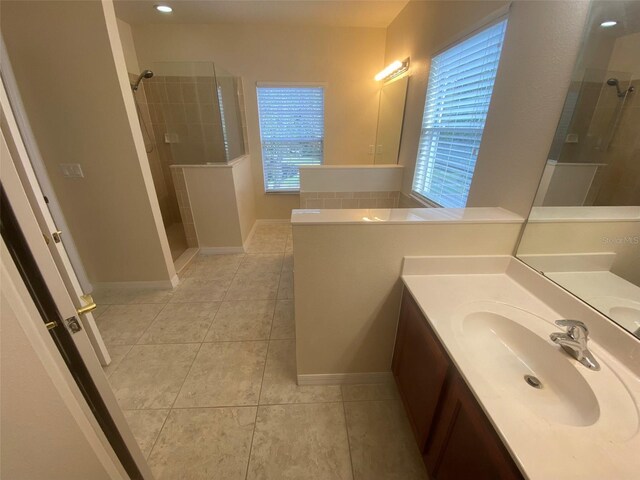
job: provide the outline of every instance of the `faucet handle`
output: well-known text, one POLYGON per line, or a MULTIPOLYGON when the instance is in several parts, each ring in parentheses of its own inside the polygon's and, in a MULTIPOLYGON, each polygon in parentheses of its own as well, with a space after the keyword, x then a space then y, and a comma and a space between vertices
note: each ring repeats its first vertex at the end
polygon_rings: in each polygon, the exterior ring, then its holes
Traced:
POLYGON ((556 319, 555 324, 559 326, 563 326, 567 327, 567 330, 570 331, 577 327, 584 331, 585 336, 589 334, 589 331, 585 323, 579 320, 567 319, 562 319, 557 321, 556 319))

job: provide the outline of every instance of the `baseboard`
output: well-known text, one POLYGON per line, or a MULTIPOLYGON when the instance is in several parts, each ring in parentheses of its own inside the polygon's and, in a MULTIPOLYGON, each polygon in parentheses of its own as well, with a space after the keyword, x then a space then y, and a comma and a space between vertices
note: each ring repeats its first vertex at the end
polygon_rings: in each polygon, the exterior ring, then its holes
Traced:
POLYGON ((290 219, 258 219, 254 222, 257 224, 288 224, 290 223, 290 219))
POLYGON ((244 253, 244 247, 240 246, 235 247, 200 247, 199 253, 203 255, 228 254, 237 253, 244 253))
POLYGON ((144 281, 122 282, 97 282, 93 283, 94 290, 115 288, 128 289, 173 289, 179 282, 177 275, 175 275, 171 280, 161 281, 144 281))
POLYGON ((189 248, 184 252, 176 259, 174 263, 174 267, 176 271, 176 274, 179 274, 187 268, 191 263, 195 257, 198 253, 199 249, 197 248, 189 248))
POLYGON ((358 384, 387 383, 392 381, 393 377, 391 372, 373 372, 369 373, 349 373, 327 374, 307 374, 297 375, 297 382, 299 386, 310 385, 327 385, 358 384))

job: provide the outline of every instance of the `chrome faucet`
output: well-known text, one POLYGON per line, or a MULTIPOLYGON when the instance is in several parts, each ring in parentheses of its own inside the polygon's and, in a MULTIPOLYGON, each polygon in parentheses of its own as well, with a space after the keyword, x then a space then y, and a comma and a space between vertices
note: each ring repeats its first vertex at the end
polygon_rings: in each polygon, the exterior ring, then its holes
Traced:
POLYGON ((586 326, 582 321, 574 320, 558 320, 554 323, 559 326, 567 327, 567 332, 550 333, 550 339, 555 343, 559 345, 568 353, 586 367, 593 370, 600 370, 600 365, 589 350, 587 346, 588 336, 589 332, 586 326))

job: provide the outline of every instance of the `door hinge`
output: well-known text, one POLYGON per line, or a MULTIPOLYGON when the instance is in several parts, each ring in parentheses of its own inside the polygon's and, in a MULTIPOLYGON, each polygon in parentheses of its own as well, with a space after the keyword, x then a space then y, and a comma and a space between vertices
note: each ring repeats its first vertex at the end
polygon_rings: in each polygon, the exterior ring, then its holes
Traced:
POLYGON ((73 334, 78 332, 82 330, 82 327, 77 317, 73 316, 75 317, 70 317, 64 320, 69 331, 73 334))
POLYGON ((51 330, 57 327, 58 325, 57 321, 53 321, 45 323, 45 327, 49 330, 51 330))
POLYGON ((55 243, 60 243, 61 241, 61 237, 62 231, 58 230, 54 232, 53 231, 51 235, 54 240, 55 243))

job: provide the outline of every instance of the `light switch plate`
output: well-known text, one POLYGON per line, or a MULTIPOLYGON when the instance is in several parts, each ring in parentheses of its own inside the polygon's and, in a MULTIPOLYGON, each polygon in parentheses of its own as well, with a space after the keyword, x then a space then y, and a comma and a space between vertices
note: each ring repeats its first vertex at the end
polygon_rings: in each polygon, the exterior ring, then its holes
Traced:
POLYGON ((60 168, 64 177, 73 178, 85 178, 80 164, 60 164, 60 168))

